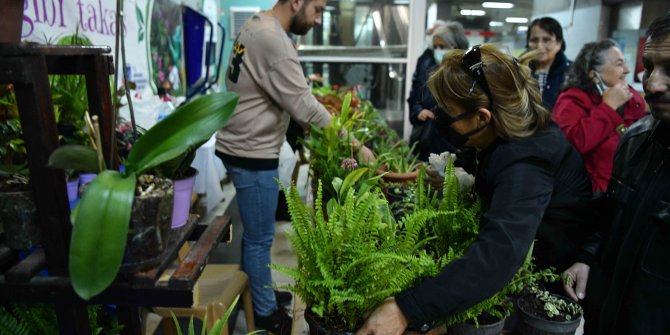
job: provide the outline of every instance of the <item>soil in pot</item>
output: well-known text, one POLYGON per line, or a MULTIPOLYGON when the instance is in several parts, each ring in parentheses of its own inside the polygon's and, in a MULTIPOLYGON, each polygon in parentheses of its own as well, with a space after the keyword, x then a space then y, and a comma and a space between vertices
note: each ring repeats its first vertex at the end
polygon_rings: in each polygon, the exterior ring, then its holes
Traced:
POLYGON ((507 312, 504 307, 500 306, 496 307, 503 316, 502 318, 495 316, 487 312, 485 312, 481 315, 477 317, 477 324, 471 320, 462 323, 451 325, 447 328, 447 334, 450 335, 456 334, 457 335, 496 335, 501 334, 505 323, 507 312))
POLYGON ((338 327, 339 319, 335 317, 331 318, 326 317, 322 318, 317 315, 308 307, 307 307, 304 314, 304 317, 309 327, 309 335, 353 335, 354 331, 344 330, 341 325, 338 327))
POLYGON ((126 246, 124 257, 120 271, 124 273, 143 271, 153 267, 160 263, 162 254, 167 247, 171 225, 174 196, 173 191, 173 184, 171 180, 142 174, 138 179, 126 246))
POLYGON ((0 179, 0 225, 2 225, 7 239, 7 245, 11 248, 17 250, 27 250, 32 248, 41 244, 41 235, 38 222, 36 205, 34 199, 34 193, 30 187, 28 178, 21 175, 15 175, 0 179))
MULTIPOLYGON (((574 317, 567 318, 565 314, 560 314, 550 318, 546 314, 544 308, 544 303, 531 294, 522 296, 517 299, 517 305, 523 320, 521 327, 521 334, 536 335, 573 335, 581 322, 582 314, 574 317)), ((552 295, 566 301, 572 303, 571 299, 556 295, 552 295)))

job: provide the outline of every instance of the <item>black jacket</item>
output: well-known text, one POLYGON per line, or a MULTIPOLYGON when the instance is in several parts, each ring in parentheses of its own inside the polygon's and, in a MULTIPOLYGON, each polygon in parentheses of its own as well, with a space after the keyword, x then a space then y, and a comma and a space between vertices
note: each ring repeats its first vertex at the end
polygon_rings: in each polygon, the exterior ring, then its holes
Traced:
POLYGON ((630 128, 623 137, 615 156, 614 167, 607 194, 611 216, 603 217, 604 227, 603 245, 591 270, 586 293, 586 329, 589 334, 670 334, 670 126, 655 120, 652 116, 647 116, 630 128))
MULTIPOLYGON (((436 103, 427 86, 427 82, 431 74, 436 68, 437 64, 434 58, 433 50, 427 48, 423 54, 419 57, 416 70, 413 75, 412 86, 409 97, 407 100, 410 110, 410 121, 413 126, 417 126, 424 123, 418 120, 418 115, 423 109, 434 110, 436 103)), ((430 127, 431 130, 426 143, 416 143, 415 152, 421 161, 428 161, 429 153, 434 153, 438 154, 447 151, 454 153, 456 152, 456 148, 446 141, 435 129, 432 124, 433 120, 427 119, 425 127, 430 127)))
MULTIPOLYGON (((563 51, 558 51, 548 73, 546 82, 542 92, 542 96, 543 104, 551 111, 553 111, 554 106, 561 92, 561 89, 566 77, 568 70, 572 64, 571 60, 567 59, 563 51)), ((530 67, 534 76, 535 72, 535 67, 533 62, 531 62, 530 67)))
POLYGON ((579 154, 573 149, 557 126, 552 125, 549 129, 525 139, 510 141, 500 141, 478 155, 480 164, 476 178, 476 191, 488 206, 480 221, 480 229, 478 237, 463 256, 447 265, 437 277, 425 279, 419 286, 405 291, 396 296, 396 300, 411 326, 420 329, 425 325, 461 312, 501 290, 509 281, 520 267, 537 233, 538 241, 534 250, 548 249, 553 245, 562 245, 565 240, 573 238, 571 250, 556 250, 542 254, 558 254, 552 260, 567 263, 572 261, 578 251, 579 237, 592 220, 588 215, 590 208, 585 206, 591 196, 591 185, 579 154), (542 237, 537 228, 548 224, 553 235, 542 237), (561 240, 544 243, 552 238, 561 240))

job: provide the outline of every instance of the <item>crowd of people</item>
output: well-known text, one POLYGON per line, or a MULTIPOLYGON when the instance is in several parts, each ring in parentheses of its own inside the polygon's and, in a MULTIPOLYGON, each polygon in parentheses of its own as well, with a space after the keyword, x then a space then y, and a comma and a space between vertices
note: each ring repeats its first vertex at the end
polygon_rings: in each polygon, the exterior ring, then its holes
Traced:
MULTIPOLYGON (((486 44, 470 47, 462 26, 456 22, 443 22, 432 31, 432 45, 419 58, 409 99, 410 120, 416 129, 412 135, 419 157, 425 160, 429 154, 449 151, 460 154, 463 148, 475 148, 477 165, 475 191, 488 205, 480 220, 480 235, 464 255, 446 266, 437 276, 384 301, 369 316, 357 335, 400 335, 407 329, 429 329, 436 321, 462 311, 501 289, 514 276, 535 239, 534 256, 539 267, 553 266, 562 272, 565 293, 585 305, 587 334, 670 334, 670 310, 665 303, 670 294, 670 264, 665 256, 670 249, 670 166, 663 162, 670 157, 670 52, 670 13, 654 21, 647 29, 647 41, 644 47, 644 98, 624 81, 628 70, 619 45, 611 39, 584 44, 574 63, 566 58, 562 25, 549 16, 533 20, 528 29, 526 50, 518 59, 486 44)), ((305 126, 310 123, 326 128, 331 116, 313 97, 303 75, 296 49, 288 34, 303 35, 320 23, 326 0, 279 0, 272 10, 255 14, 239 31, 226 76, 227 89, 240 94, 239 105, 227 125, 217 134, 217 152, 233 179, 243 226, 243 268, 249 276, 257 327, 281 335, 290 333, 291 319, 277 301, 269 268, 277 195, 278 155, 290 118, 305 126)), ((367 148, 357 144, 365 160, 375 160, 367 148)))

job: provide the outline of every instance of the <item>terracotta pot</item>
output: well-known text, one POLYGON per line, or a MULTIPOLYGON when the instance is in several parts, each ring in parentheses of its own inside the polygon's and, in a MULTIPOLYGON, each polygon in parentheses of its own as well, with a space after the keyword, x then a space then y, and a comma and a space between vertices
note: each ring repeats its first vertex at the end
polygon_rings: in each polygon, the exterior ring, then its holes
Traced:
POLYGON ((387 172, 387 165, 381 165, 376 171, 376 175, 380 175, 386 172, 386 174, 382 176, 382 179, 387 182, 403 183, 405 184, 412 181, 416 180, 419 172, 419 168, 412 172, 404 173, 392 172, 387 172))
POLYGON ((21 39, 21 33, 23 21, 24 0, 3 0, 2 9, 0 12, 0 43, 20 43, 21 39))
POLYGON ((5 192, 0 192, 0 225, 2 225, 7 238, 7 245, 11 248, 17 250, 27 250, 32 248, 41 244, 41 237, 33 191, 27 191, 5 192))

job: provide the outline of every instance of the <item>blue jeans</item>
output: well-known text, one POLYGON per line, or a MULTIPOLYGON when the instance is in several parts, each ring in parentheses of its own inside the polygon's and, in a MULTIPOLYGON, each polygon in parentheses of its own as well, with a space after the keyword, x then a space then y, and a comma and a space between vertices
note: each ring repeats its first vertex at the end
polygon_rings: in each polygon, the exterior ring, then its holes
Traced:
POLYGON ((270 265, 271 261, 271 248, 275 231, 275 215, 278 199, 279 186, 275 178, 278 178, 278 169, 257 171, 245 169, 228 164, 224 164, 235 186, 239 211, 243 226, 242 268, 248 276, 255 311, 258 316, 270 316, 277 308, 276 299, 272 287, 272 281, 270 265))

